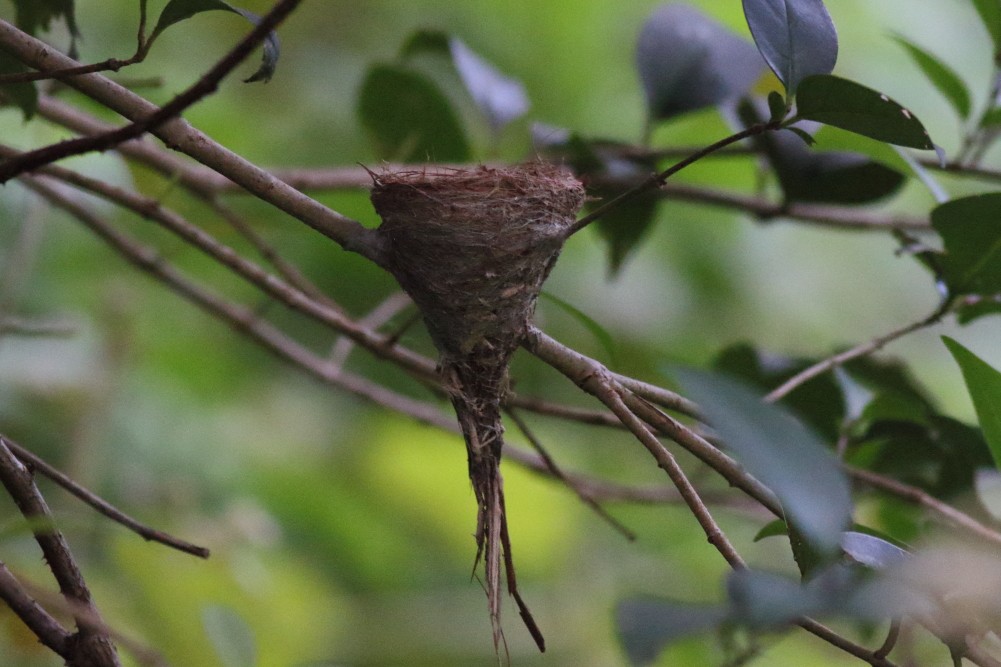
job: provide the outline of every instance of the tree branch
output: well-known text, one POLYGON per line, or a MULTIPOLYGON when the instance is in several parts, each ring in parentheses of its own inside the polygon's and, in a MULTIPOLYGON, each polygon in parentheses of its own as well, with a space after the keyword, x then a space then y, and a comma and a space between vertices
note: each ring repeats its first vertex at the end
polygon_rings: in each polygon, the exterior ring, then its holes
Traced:
POLYGON ((20 461, 35 471, 43 475, 106 517, 128 528, 148 541, 154 541, 184 552, 203 558, 208 558, 210 554, 209 549, 195 545, 143 524, 125 514, 95 494, 86 489, 36 455, 4 435, 0 433, 0 442, 6 445, 20 461))
POLYGON ((114 646, 99 624, 93 621, 101 617, 92 601, 90 592, 65 540, 59 531, 51 527, 53 522, 51 513, 45 501, 34 484, 31 474, 6 445, 4 441, 0 439, 0 482, 15 502, 24 517, 30 521, 40 521, 44 526, 32 525, 35 539, 42 551, 46 562, 58 584, 62 595, 71 604, 86 610, 86 614, 73 614, 79 631, 67 640, 62 655, 69 665, 92 665, 96 667, 118 667, 119 663, 114 646))
MULTIPOLYGON (((295 10, 302 0, 280 0, 277 4, 263 17, 245 37, 194 84, 171 100, 168 104, 149 115, 108 133, 69 140, 28 152, 0 163, 0 184, 5 183, 17 175, 34 170, 41 166, 75 155, 96 151, 103 151, 158 128, 169 120, 179 116, 186 109, 217 90, 219 83, 257 47, 279 23, 295 10)), ((72 70, 81 68, 66 68, 72 70)))
MULTIPOLYGON (((258 197, 303 222, 336 242, 347 250, 359 253, 379 265, 384 264, 381 245, 376 233, 357 222, 330 209, 285 184, 245 159, 221 146, 179 118, 172 118, 151 132, 172 148, 186 154, 210 168, 224 175, 258 197)), ((97 73, 77 76, 67 80, 67 84, 112 110, 135 122, 149 117, 159 111, 155 105, 97 73)), ((44 43, 22 32, 8 22, 0 20, 0 46, 21 62, 38 70, 48 71, 76 66, 76 62, 50 48, 44 43)))

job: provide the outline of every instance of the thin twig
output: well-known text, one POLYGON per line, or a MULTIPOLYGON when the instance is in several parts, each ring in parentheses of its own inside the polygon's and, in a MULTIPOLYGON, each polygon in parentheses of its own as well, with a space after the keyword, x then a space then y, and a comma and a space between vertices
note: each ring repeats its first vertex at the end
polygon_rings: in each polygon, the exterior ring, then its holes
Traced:
POLYGON ((662 172, 655 174, 586 215, 567 230, 566 237, 571 236, 624 203, 643 193, 664 185, 666 180, 686 167, 715 152, 745 139, 776 129, 780 126, 780 122, 772 122, 765 124, 757 124, 707 146, 686 157, 662 172))
POLYGON ((4 563, 0 562, 0 597, 41 642, 55 653, 62 656, 68 652, 67 647, 72 635, 36 601, 9 570, 4 563))
POLYGON ((195 545, 145 525, 122 512, 92 492, 83 487, 30 451, 4 435, 0 433, 0 442, 4 443, 22 462, 33 470, 43 475, 106 517, 124 526, 149 541, 154 541, 201 558, 208 558, 210 554, 209 549, 195 545))
POLYGON ((888 344, 909 334, 936 324, 952 311, 953 304, 952 300, 946 300, 930 314, 924 318, 825 359, 805 369, 788 380, 764 397, 764 401, 771 402, 779 401, 795 389, 810 380, 836 367, 855 359, 866 356, 881 349, 888 344))
POLYGON ((41 166, 72 156, 95 151, 103 151, 158 128, 166 122, 179 116, 183 111, 215 91, 222 79, 241 63, 268 35, 280 23, 300 4, 303 0, 280 0, 229 53, 222 58, 195 83, 151 115, 108 133, 69 140, 24 153, 17 157, 0 162, 0 183, 5 183, 17 175, 34 170, 41 166))
POLYGON ((60 655, 70 664, 85 664, 97 667, 118 667, 119 663, 114 646, 102 628, 91 620, 100 618, 82 574, 62 534, 52 527, 52 516, 47 504, 35 485, 30 472, 17 458, 4 441, 0 439, 0 481, 24 517, 29 520, 42 520, 46 526, 34 529, 34 535, 48 566, 59 586, 60 592, 67 602, 87 611, 87 614, 73 614, 79 633, 65 645, 66 652, 60 655))
MULTIPOLYGON (((237 183, 261 199, 301 221, 346 249, 361 254, 382 267, 385 261, 381 240, 376 232, 347 217, 342 215, 279 181, 246 159, 223 147, 179 118, 174 118, 151 131, 172 149, 182 152, 237 183)), ((135 122, 147 119, 159 110, 154 104, 99 74, 88 74, 68 79, 66 83, 108 108, 135 122)), ((8 22, 0 20, 0 46, 21 62, 37 69, 46 71, 75 66, 76 62, 21 31, 8 22)))
POLYGON ((507 414, 530 444, 542 459, 550 473, 554 478, 561 481, 586 505, 618 532, 628 540, 633 542, 636 538, 636 534, 613 516, 590 495, 563 472, 541 442, 535 435, 528 425, 520 416, 516 410, 508 408, 507 414))
POLYGON ((919 488, 904 483, 892 478, 867 470, 845 465, 846 472, 858 481, 896 496, 932 511, 954 526, 963 529, 980 538, 1001 546, 1001 533, 985 525, 969 515, 938 499, 919 488))

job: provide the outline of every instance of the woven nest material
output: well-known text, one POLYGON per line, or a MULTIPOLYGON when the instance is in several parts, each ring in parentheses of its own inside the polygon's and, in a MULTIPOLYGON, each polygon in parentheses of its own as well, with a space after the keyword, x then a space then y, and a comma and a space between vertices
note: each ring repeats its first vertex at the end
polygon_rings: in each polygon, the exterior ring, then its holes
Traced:
POLYGON ((507 388, 507 369, 511 356, 525 336, 541 287, 551 270, 585 197, 584 187, 571 174, 551 165, 539 163, 510 168, 386 173, 376 176, 371 199, 383 221, 378 231, 386 247, 388 267, 419 308, 440 355, 439 366, 444 388, 449 392, 467 445, 469 473, 478 504, 477 557, 483 557, 495 647, 500 643, 500 576, 502 548, 509 590, 541 651, 545 643, 517 589, 504 508, 503 483, 499 468, 503 442, 501 407, 507 388))
POLYGON ((542 285, 558 255, 568 229, 584 201, 584 187, 570 174, 552 165, 540 163, 508 168, 386 173, 377 177, 371 199, 383 221, 379 231, 387 242, 391 270, 422 311, 434 343, 445 357, 462 358, 477 350, 497 349, 494 356, 505 361, 521 340, 542 285))

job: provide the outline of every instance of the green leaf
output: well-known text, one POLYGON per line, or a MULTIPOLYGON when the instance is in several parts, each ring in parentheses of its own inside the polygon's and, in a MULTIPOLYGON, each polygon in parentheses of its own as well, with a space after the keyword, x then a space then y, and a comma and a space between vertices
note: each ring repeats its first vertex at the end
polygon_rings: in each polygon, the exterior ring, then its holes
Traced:
POLYGON ((935 208, 931 213, 932 226, 943 239, 944 253, 941 258, 941 268, 945 282, 954 294, 980 294, 989 296, 1001 291, 1001 191, 952 200, 935 208))
POLYGON ((929 80, 946 98, 962 119, 967 119, 971 111, 971 101, 969 92, 965 84, 956 72, 930 53, 901 36, 895 36, 894 39, 903 47, 929 80))
POLYGON ((665 600, 632 599, 621 602, 616 609, 616 624, 621 642, 632 665, 643 666, 653 663, 661 652, 670 644, 684 638, 711 630, 724 621, 727 613, 725 607, 718 605, 685 603, 665 600))
MULTIPOLYGON (((595 223, 598 231, 608 244, 609 271, 612 276, 617 275, 626 261, 639 246, 652 226, 656 216, 659 200, 655 193, 644 193, 625 202, 602 217, 595 223)), ((609 201, 621 192, 598 191, 603 201, 609 201)))
POLYGON ((204 629, 222 663, 227 667, 252 667, 257 664, 257 652, 253 633, 243 618, 230 608, 217 605, 207 605, 202 610, 202 621, 204 629))
POLYGON ((980 17, 985 28, 993 41, 995 53, 1001 53, 1001 2, 998 0, 971 0, 980 17))
POLYGON ((797 95, 797 120, 812 120, 837 127, 888 143, 928 150, 935 148, 922 123, 909 111, 881 93, 851 81, 830 75, 816 75, 805 79, 800 86, 797 95))
POLYGON ((609 359, 612 367, 617 367, 617 363, 614 339, 610 333, 596 321, 585 313, 571 304, 545 291, 541 291, 540 296, 563 310, 576 320, 590 332, 602 347, 609 359))
POLYGON ((647 101, 648 115, 651 120, 663 120, 691 111, 716 105, 743 96, 760 77, 763 68, 753 46, 694 8, 683 4, 670 4, 657 9, 648 19, 641 30, 637 43, 636 62, 647 101))
POLYGON ((836 64, 838 52, 838 40, 836 28, 822 0, 743 0, 744 13, 753 38, 764 60, 784 85, 790 98, 794 96, 801 82, 809 76, 830 74, 836 64))
POLYGON ((764 526, 754 536, 753 541, 756 542, 769 537, 782 536, 788 536, 788 527, 785 521, 781 519, 775 519, 764 526))
MULTIPOLYGON (((261 21, 260 17, 252 12, 239 8, 221 0, 170 0, 161 13, 148 41, 152 42, 167 28, 179 22, 206 11, 225 11, 237 14, 243 17, 255 26, 261 21)), ((260 68, 252 75, 243 81, 248 82, 260 81, 267 82, 272 78, 280 55, 280 43, 276 32, 272 30, 264 40, 262 62, 260 68)))
POLYGON ((1001 373, 952 338, 942 336, 943 341, 960 367, 968 390, 973 402, 980 426, 992 454, 996 468, 1001 469, 1001 373))
POLYGON ((776 91, 771 91, 767 97, 767 101, 770 113, 769 122, 780 122, 788 115, 789 107, 784 97, 776 91))
POLYGON ((772 490, 781 502, 787 523, 808 541, 812 547, 829 558, 837 556, 841 532, 851 525, 852 504, 848 482, 837 460, 818 438, 784 408, 762 402, 759 395, 734 380, 722 376, 688 370, 677 373, 686 394, 700 405, 724 443, 749 472, 772 490))
POLYGON ((369 132, 375 141, 381 158, 409 162, 440 161, 445 162, 461 162, 469 159, 470 152, 462 126, 447 98, 429 78, 404 66, 382 64, 370 68, 362 85, 359 101, 358 112, 361 123, 369 132))
MULTIPOLYGON (((20 109, 25 121, 30 120, 37 110, 38 102, 38 93, 35 84, 31 82, 1 85, 0 88, 7 101, 20 109)), ((25 66, 4 50, 0 49, 0 75, 13 74, 28 71, 25 66)))
POLYGON ((985 113, 982 118, 980 123, 982 127, 993 127, 1001 124, 1001 108, 994 108, 985 113))
POLYGON ((906 180, 903 174, 856 153, 810 150, 801 139, 788 133, 780 132, 759 135, 757 143, 761 145, 773 167, 787 201, 798 202, 856 204, 872 202, 897 192, 906 180))

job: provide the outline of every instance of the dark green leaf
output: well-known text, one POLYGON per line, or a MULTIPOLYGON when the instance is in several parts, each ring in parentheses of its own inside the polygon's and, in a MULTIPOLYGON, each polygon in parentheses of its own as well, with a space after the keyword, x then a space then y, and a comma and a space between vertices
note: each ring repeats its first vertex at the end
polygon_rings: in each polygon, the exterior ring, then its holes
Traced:
MULTIPOLYGON (((37 89, 34 83, 9 84, 0 86, 3 96, 12 104, 20 109, 25 121, 29 120, 37 110, 38 99, 37 89)), ((5 50, 0 49, 0 75, 20 73, 28 69, 5 50)))
POLYGON ((634 599, 620 603, 616 611, 616 623, 622 644, 632 665, 641 666, 651 664, 667 646, 680 639, 708 631, 716 627, 725 619, 726 611, 721 605, 695 604, 670 601, 634 599))
POLYGON ((230 608, 218 605, 207 605, 202 610, 202 622, 206 633, 223 665, 227 667, 252 667, 257 664, 256 646, 253 633, 243 618, 230 608))
POLYGON ((844 552, 854 561, 871 569, 884 569, 899 564, 908 558, 909 553, 898 546, 876 536, 856 531, 848 531, 842 534, 841 545, 844 552))
POLYGON ((41 31, 48 31, 53 19, 64 18, 71 35, 75 37, 80 35, 76 24, 74 10, 74 0, 14 0, 16 11, 16 24, 20 29, 29 34, 34 35, 41 31))
POLYGON ((797 118, 824 123, 892 144, 930 150, 934 147, 927 132, 919 120, 909 111, 881 93, 851 81, 830 75, 818 75, 807 78, 801 83, 797 95, 797 118))
POLYGON ((775 519, 767 524, 757 532, 752 541, 756 542, 769 537, 780 536, 784 536, 788 535, 788 528, 786 522, 781 519, 775 519))
MULTIPOLYGON (((602 217, 595 223, 598 231, 608 244, 609 270, 611 275, 618 274, 625 262, 640 244, 653 224, 659 201, 655 194, 646 193, 625 202, 602 217)), ((604 190, 597 193, 604 196, 601 201, 609 201, 621 192, 604 190)))
MULTIPOLYGON (((163 9, 149 38, 149 42, 153 42, 164 30, 177 23, 205 11, 226 11, 240 15, 256 26, 260 21, 260 17, 253 13, 239 8, 221 0, 171 0, 163 9)), ((268 81, 273 76, 280 53, 280 43, 276 33, 272 30, 264 40, 262 62, 259 69, 244 82, 268 81)))
POLYGON ((1001 124, 1001 108, 994 108, 984 114, 981 120, 981 127, 993 127, 1001 124))
POLYGON ((800 139, 806 147, 811 147, 815 145, 816 141, 810 133, 797 127, 788 127, 783 129, 800 139))
POLYGON ((1001 291, 1001 193, 996 192, 953 200, 937 207, 932 212, 932 225, 943 239, 944 251, 941 261, 943 277, 953 294, 972 293, 990 295, 1001 291))
POLYGON ((993 41, 995 53, 1001 53, 1001 2, 998 0, 971 0, 980 16, 984 26, 993 41))
POLYGON ((790 98, 794 96, 801 82, 809 76, 830 74, 836 64, 838 52, 838 42, 837 31, 822 0, 743 0, 744 13, 749 27, 758 49, 768 65, 784 85, 790 98))
POLYGON ((995 467, 1001 469, 1001 373, 952 338, 942 336, 943 341, 960 367, 968 390, 974 405, 980 426, 994 459, 995 467))
POLYGON ((768 94, 767 101, 770 112, 769 122, 779 122, 785 118, 789 111, 789 108, 784 97, 777 92, 773 91, 768 94))
POLYGON ((369 70, 363 83, 360 95, 358 111, 361 122, 375 140, 381 158, 410 162, 443 161, 463 162, 469 159, 469 148, 461 125, 448 100, 436 85, 423 75, 405 67, 392 65, 376 65, 369 70))
POLYGON ((851 524, 852 503, 848 483, 837 460, 818 438, 782 407, 763 403, 759 395, 732 379, 684 369, 678 375, 685 392, 699 404, 726 445, 746 468, 772 490, 781 501, 787 522, 816 549, 829 557, 834 557, 839 549, 840 534, 851 524))
POLYGON ((970 94, 964 82, 954 71, 929 52, 900 36, 895 36, 895 40, 903 47, 929 80, 945 97, 953 107, 961 118, 965 119, 969 117, 971 110, 970 94))
POLYGON ((497 132, 510 122, 524 115, 528 110, 529 102, 523 86, 519 81, 504 75, 466 46, 460 39, 454 37, 449 40, 450 52, 456 69, 464 85, 479 108, 485 115, 493 130, 497 132))
POLYGON ((418 30, 405 41, 400 53, 400 59, 409 60, 421 54, 428 53, 450 57, 450 38, 448 34, 442 31, 434 30, 418 30))
POLYGON ((738 98, 747 92, 760 76, 763 66, 752 45, 690 6, 681 4, 670 4, 657 9, 642 27, 637 44, 637 66, 646 96, 649 119, 662 120, 693 110, 709 107, 738 98))
POLYGON ((614 337, 596 321, 585 313, 571 304, 545 291, 541 291, 540 296, 563 310, 576 320, 590 332, 602 347, 609 359, 612 367, 617 366, 614 337))

